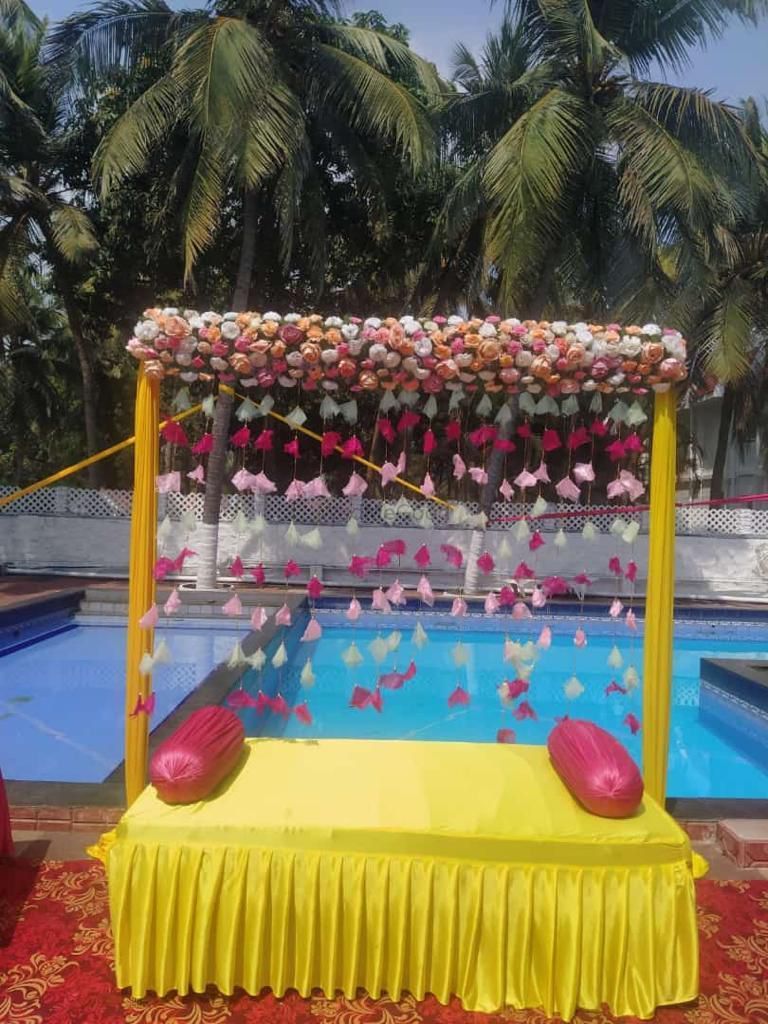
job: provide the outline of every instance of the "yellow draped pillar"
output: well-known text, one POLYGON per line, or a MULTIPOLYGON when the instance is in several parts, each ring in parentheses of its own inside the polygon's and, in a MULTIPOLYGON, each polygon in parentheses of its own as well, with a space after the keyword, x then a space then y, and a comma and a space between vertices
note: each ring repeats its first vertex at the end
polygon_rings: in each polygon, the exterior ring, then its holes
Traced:
POLYGON ((677 415, 675 390, 655 394, 651 461, 649 549, 645 623, 643 697, 643 772, 647 792, 663 806, 666 794, 666 787, 672 689, 672 656, 675 578, 675 514, 677 445, 676 441, 677 415))
POLYGON ((159 424, 159 382, 147 376, 141 367, 138 377, 135 410, 134 479, 130 543, 128 616, 126 666, 125 786, 127 805, 131 805, 145 787, 146 776, 149 720, 146 714, 131 715, 139 696, 146 698, 151 690, 151 676, 140 676, 139 664, 144 654, 153 651, 154 631, 141 629, 138 624, 140 617, 155 603, 155 584, 153 568, 156 557, 157 499, 155 485, 159 456, 158 436, 159 424))

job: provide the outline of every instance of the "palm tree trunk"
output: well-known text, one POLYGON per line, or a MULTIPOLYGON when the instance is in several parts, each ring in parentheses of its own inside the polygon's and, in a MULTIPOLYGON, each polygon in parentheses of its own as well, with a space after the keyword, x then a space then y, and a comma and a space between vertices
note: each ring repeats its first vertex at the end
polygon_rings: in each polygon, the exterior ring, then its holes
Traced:
MULTIPOLYGON (((196 589, 215 589, 217 580, 218 546, 221 501, 223 492, 230 424, 234 401, 234 397, 229 390, 219 389, 213 424, 213 444, 208 463, 202 523, 198 533, 198 567, 196 583, 196 589)), ((237 277, 232 302, 232 310, 239 311, 247 310, 255 257, 255 241, 257 218, 257 198, 255 192, 249 191, 245 194, 243 208, 243 232, 237 277)))
MULTIPOLYGON (((101 439, 98 423, 96 393, 96 384, 93 360, 83 329, 82 317, 69 284, 61 273, 56 273, 56 283, 63 302, 80 367, 82 386, 83 411, 87 453, 92 456, 100 449, 101 439)), ((98 487, 102 485, 103 478, 101 462, 88 467, 88 478, 90 487, 98 487)))
POLYGON ((718 435, 710 486, 710 498, 717 499, 725 497, 724 490, 724 477, 727 454, 731 433, 731 428, 735 406, 735 391, 732 385, 726 383, 722 400, 718 435))

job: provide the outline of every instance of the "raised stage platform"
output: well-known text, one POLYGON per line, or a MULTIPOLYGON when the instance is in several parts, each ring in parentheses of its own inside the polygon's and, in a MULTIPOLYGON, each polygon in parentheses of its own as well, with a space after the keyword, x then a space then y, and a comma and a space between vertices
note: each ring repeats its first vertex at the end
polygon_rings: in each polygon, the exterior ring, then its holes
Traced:
POLYGON ((650 799, 633 819, 614 821, 595 817, 580 809, 551 768, 545 748, 503 745, 357 741, 292 741, 250 740, 240 769, 211 800, 170 808, 148 788, 120 821, 107 861, 118 986, 132 988, 133 994, 202 991, 211 984, 227 995, 237 987, 255 994, 264 989, 356 993, 434 995, 443 1003, 456 994, 468 1009, 494 1013, 504 1007, 539 1007, 569 1018, 577 1008, 598 1009, 605 1003, 614 1014, 650 1018, 658 1006, 688 1001, 698 994, 698 953, 692 855, 686 834, 650 799))

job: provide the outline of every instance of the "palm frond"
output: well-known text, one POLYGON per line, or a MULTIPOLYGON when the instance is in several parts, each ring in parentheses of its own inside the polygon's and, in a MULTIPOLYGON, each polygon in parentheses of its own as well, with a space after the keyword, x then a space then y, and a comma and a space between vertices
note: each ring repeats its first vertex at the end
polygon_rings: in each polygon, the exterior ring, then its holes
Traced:
POLYGON ((228 170, 225 152, 210 139, 205 139, 201 145, 183 216, 183 225, 185 280, 189 280, 192 270, 200 255, 209 246, 218 226, 228 170))
POLYGON ((727 288, 723 291, 717 304, 703 324, 701 330, 701 345, 707 369, 725 383, 736 381, 747 374, 751 368, 750 352, 754 344, 752 327, 754 319, 754 296, 750 288, 739 278, 733 278, 727 288))
POLYGON ((296 95, 279 81, 260 96, 258 104, 250 108, 242 126, 240 138, 233 140, 233 149, 238 152, 237 177, 249 188, 257 188, 289 163, 300 150, 305 131, 303 111, 296 95))
POLYGON ((425 93, 427 97, 437 100, 446 90, 446 86, 434 65, 418 55, 406 44, 385 33, 368 28, 337 23, 322 26, 319 33, 325 42, 357 56, 385 74, 395 72, 412 76, 415 85, 425 93))
POLYGON ((326 44, 319 44, 315 67, 322 85, 319 102, 333 104, 354 130, 380 143, 394 143, 414 173, 423 170, 435 156, 435 135, 424 107, 409 90, 360 58, 326 44))
POLYGON ((85 211, 66 203, 57 203, 51 206, 49 217, 50 236, 55 248, 68 263, 78 263, 98 248, 98 241, 90 219, 85 211))

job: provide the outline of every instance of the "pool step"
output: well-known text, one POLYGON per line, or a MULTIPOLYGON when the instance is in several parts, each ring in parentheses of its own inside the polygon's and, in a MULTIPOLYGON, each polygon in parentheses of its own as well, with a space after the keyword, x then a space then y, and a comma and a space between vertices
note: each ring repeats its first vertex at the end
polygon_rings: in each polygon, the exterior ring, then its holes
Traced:
POLYGON ((726 819, 718 823, 718 840, 724 852, 741 868, 768 867, 768 819, 726 819))

